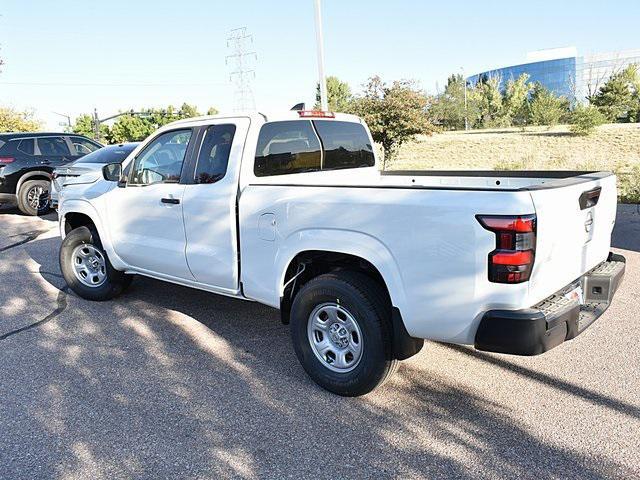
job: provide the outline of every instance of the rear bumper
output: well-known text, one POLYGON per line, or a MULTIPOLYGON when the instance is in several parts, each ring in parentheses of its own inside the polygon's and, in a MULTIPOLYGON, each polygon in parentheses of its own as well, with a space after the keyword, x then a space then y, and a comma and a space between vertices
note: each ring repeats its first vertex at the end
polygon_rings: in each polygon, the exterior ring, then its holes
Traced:
POLYGON ((490 310, 484 314, 475 337, 475 347, 480 350, 519 355, 535 355, 543 353, 580 334, 607 310, 624 276, 626 260, 623 256, 611 253, 607 260, 564 289, 530 308, 519 310, 490 310), (584 304, 580 304, 578 300, 565 297, 565 293, 575 288, 580 283, 584 297, 584 304))

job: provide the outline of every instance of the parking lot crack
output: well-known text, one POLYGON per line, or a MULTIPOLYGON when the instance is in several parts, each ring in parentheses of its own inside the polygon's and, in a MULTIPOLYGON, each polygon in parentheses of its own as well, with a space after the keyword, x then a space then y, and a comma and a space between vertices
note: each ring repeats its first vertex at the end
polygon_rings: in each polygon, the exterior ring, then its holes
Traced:
POLYGON ((67 295, 68 287, 66 286, 59 291, 56 301, 57 305, 54 310, 42 319, 36 322, 9 332, 0 336, 0 341, 4 340, 19 333, 39 327, 51 321, 64 312, 67 307, 67 295))

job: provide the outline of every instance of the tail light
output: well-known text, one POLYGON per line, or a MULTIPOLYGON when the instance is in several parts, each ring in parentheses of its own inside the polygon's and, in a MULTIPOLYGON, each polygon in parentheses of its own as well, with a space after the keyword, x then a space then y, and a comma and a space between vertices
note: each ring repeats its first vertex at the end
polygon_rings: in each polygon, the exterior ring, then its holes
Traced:
POLYGON ((13 157, 0 157, 0 166, 3 166, 13 162, 16 159, 13 157))
POLYGON ((331 112, 316 110, 301 110, 297 112, 301 118, 335 118, 335 113, 331 112))
POLYGON ((488 263, 489 281, 497 283, 521 283, 529 280, 534 262, 535 256, 536 232, 536 215, 509 216, 499 215, 477 215, 476 217, 484 229, 496 233, 496 247, 488 256, 488 263))

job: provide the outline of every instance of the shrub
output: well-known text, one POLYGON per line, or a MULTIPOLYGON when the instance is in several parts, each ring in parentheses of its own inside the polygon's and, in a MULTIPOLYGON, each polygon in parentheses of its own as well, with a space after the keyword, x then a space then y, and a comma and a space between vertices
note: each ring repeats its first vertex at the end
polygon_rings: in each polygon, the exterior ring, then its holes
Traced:
POLYGON ((624 166, 618 166, 614 169, 618 182, 618 199, 620 203, 640 203, 640 164, 637 164, 630 167, 624 166))
POLYGON ((598 126, 602 125, 606 120, 602 113, 597 108, 590 105, 586 105, 578 104, 572 112, 570 116, 570 130, 574 135, 586 136, 592 134, 598 126))

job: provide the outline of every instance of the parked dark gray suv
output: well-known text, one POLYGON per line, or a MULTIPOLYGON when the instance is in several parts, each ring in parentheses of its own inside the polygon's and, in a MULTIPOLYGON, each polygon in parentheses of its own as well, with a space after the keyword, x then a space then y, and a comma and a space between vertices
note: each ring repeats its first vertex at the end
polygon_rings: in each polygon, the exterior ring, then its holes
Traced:
POLYGON ((74 134, 52 133, 0 133, 0 203, 17 203, 18 208, 26 215, 39 215, 47 212, 50 207, 49 196, 51 181, 51 174, 55 168, 74 161, 85 155, 103 147, 100 143, 83 136, 74 134))

